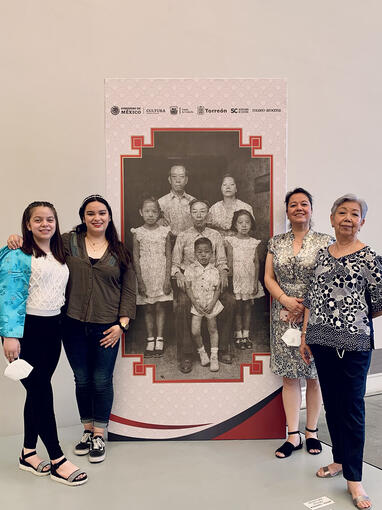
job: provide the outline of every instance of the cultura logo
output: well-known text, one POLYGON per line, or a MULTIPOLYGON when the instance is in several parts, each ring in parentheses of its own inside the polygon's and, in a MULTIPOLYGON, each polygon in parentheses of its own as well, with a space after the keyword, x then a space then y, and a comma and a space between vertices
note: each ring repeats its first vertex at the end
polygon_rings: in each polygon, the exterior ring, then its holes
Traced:
POLYGON ((117 115, 120 113, 120 108, 117 106, 113 106, 110 111, 112 113, 110 114, 117 115))
POLYGON ((171 106, 170 109, 170 114, 174 115, 178 114, 178 107, 176 106, 171 106))

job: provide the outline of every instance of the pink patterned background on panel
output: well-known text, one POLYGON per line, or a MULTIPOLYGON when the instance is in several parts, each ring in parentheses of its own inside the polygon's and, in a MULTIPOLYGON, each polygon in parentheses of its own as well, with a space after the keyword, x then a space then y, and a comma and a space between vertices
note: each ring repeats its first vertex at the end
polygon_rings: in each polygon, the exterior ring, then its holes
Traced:
MULTIPOLYGON (((280 232, 285 230, 285 217, 283 205, 286 184, 286 149, 287 93, 286 79, 240 79, 236 80, 214 79, 107 79, 105 85, 106 179, 106 194, 112 205, 116 226, 121 227, 121 155, 136 157, 139 152, 131 146, 131 136, 143 137, 144 146, 151 142, 153 128, 180 129, 241 129, 243 145, 249 145, 251 137, 261 137, 261 148, 254 151, 255 156, 272 155, 273 199, 273 232, 280 232), (170 107, 177 107, 176 113, 170 113, 170 107)), ((134 363, 140 365, 142 358, 139 354, 118 358, 114 379, 115 398, 109 432, 118 436, 140 439, 168 439, 186 436, 216 429, 215 438, 225 433, 225 437, 282 437, 285 431, 285 418, 281 411, 279 389, 282 381, 269 371, 269 355, 256 353, 256 360, 262 360, 262 373, 251 370, 249 365, 242 366, 240 381, 184 381, 180 380, 154 382, 153 367, 146 367, 142 375, 134 375, 134 363), (276 425, 268 434, 264 431, 269 421, 276 425), (236 434, 229 435, 229 428, 239 430, 236 434)), ((199 438, 213 438, 207 435, 199 438)))

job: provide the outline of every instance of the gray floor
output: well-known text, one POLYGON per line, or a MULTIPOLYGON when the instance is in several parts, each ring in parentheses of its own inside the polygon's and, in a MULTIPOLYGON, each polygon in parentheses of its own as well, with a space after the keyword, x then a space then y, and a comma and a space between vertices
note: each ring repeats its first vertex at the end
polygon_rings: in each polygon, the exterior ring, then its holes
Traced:
MULTIPOLYGON (((382 395, 377 395, 373 396, 365 397, 366 411, 366 436, 364 454, 364 458, 365 462, 382 469, 382 444, 381 435, 382 413, 382 395)), ((327 444, 331 444, 329 435, 325 420, 325 413, 322 411, 318 425, 320 438, 327 444)), ((300 421, 302 427, 305 422, 303 415, 300 421)), ((305 414, 302 410, 301 415, 305 414)))
POLYGON ((382 371, 382 348, 379 349, 375 350, 374 349, 372 356, 371 364, 369 373, 372 374, 381 373, 382 371))
MULTIPOLYGON (((280 440, 183 442, 141 442, 107 443, 107 459, 101 465, 90 465, 85 457, 75 457, 76 462, 88 472, 90 482, 80 487, 69 487, 53 482, 47 477, 39 478, 17 469, 17 455, 20 449, 21 436, 0 437, 0 508, 16 510, 32 509, 45 510, 63 510, 85 508, 105 510, 106 508, 140 510, 200 510, 255 510, 262 507, 272 510, 287 510, 306 509, 305 502, 324 496, 331 498, 335 504, 326 505, 325 510, 342 510, 354 508, 342 477, 325 480, 320 480, 314 476, 315 469, 331 461, 330 448, 326 445, 321 456, 311 456, 304 450, 296 451, 288 460, 275 459, 273 452, 280 444, 280 440)), ((366 458, 381 467, 381 443, 377 434, 381 415, 382 396, 367 397, 367 447, 366 458), (377 455, 372 457, 373 450, 377 450, 377 455)), ((382 470, 365 463, 364 468, 364 485, 372 499, 375 508, 382 508, 382 470)), ((80 435, 81 427, 71 427, 60 430, 61 442, 67 455, 73 459, 70 453, 73 443, 80 435)), ((325 428, 320 424, 320 436, 325 439, 325 428)))

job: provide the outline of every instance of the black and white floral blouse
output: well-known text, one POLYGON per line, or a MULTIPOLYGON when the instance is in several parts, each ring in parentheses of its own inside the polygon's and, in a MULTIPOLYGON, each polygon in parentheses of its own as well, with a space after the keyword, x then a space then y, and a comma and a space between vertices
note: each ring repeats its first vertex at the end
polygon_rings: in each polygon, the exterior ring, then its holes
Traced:
POLYGON ((306 344, 317 344, 352 351, 363 351, 374 348, 372 321, 372 315, 382 310, 382 257, 378 256, 370 247, 366 246, 356 252, 337 259, 330 254, 328 248, 321 249, 318 253, 309 291, 303 303, 310 311, 309 321, 306 336, 306 344))

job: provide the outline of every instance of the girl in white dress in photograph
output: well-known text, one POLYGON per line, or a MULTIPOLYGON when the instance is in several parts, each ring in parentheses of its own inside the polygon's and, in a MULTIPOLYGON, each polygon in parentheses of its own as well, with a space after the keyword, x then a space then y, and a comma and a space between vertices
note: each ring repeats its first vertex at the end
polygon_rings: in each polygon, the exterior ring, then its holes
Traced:
POLYGON ((164 340, 163 333, 165 321, 165 301, 173 301, 170 278, 171 266, 171 254, 170 227, 159 225, 158 221, 161 215, 161 210, 157 200, 153 197, 145 197, 142 202, 139 213, 143 220, 143 225, 137 228, 132 228, 133 238, 133 256, 138 286, 137 305, 143 305, 147 335, 147 341, 145 351, 145 357, 162 357, 164 350, 164 340))
POLYGON ((233 215, 231 230, 236 234, 226 237, 226 246, 228 258, 233 274, 233 290, 236 301, 235 320, 234 343, 238 349, 252 349, 252 344, 249 335, 251 316, 251 309, 255 300, 264 296, 264 291, 259 279, 259 266, 258 247, 261 241, 250 236, 250 232, 253 231, 255 224, 254 219, 250 212, 244 209, 236 211, 233 215))

